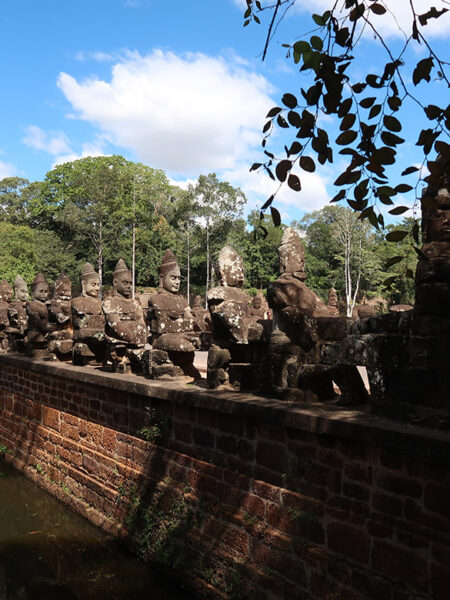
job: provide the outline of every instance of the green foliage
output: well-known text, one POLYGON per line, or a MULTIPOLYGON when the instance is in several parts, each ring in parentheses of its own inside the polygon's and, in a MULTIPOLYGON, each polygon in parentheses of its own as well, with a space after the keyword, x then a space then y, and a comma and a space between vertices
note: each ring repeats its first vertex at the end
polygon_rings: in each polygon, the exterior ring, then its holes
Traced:
MULTIPOLYGON (((264 169, 272 179, 300 192, 302 172, 314 172, 317 163, 322 166, 334 162, 336 152, 344 166, 333 184, 339 189, 331 202, 346 201, 349 207, 378 229, 384 229, 383 205, 391 206, 390 213, 397 216, 406 212, 407 206, 394 207, 395 196, 415 190, 417 203, 420 179, 412 186, 409 182, 392 185, 388 173, 389 167, 396 164, 401 146, 407 140, 401 136, 404 121, 412 107, 416 112, 413 120, 414 138, 431 175, 426 178, 430 185, 437 185, 444 163, 450 159, 449 131, 450 127, 450 105, 427 104, 424 85, 433 82, 436 101, 445 100, 450 82, 446 72, 449 63, 438 57, 427 39, 426 25, 446 13, 449 9, 438 10, 432 6, 422 14, 417 13, 414 4, 410 1, 410 35, 405 35, 405 44, 396 45, 385 39, 378 31, 378 17, 386 12, 388 4, 371 0, 345 0, 345 2, 330 2, 330 10, 312 16, 312 29, 305 37, 298 35, 295 42, 282 44, 300 72, 300 94, 284 93, 278 105, 269 110, 262 131, 265 162, 253 163, 251 170, 264 169), (379 61, 369 74, 358 68, 356 61, 361 58, 358 46, 364 29, 373 32, 373 42, 379 44, 379 61), (277 155, 277 146, 267 150, 269 139, 278 128, 290 130, 291 139, 277 155), (427 54, 413 66, 404 56, 413 56, 418 43, 427 54), (444 157, 442 164, 430 158, 433 154, 444 157), (336 121, 339 125, 337 136, 334 128, 336 121)), ((288 10, 298 0, 283 0, 262 4, 253 0, 247 0, 243 23, 259 22, 258 13, 269 18, 263 55, 263 61, 271 40, 288 10)), ((415 165, 403 170, 402 177, 419 171, 415 165)), ((263 211, 270 207, 274 214, 272 195, 263 206, 263 211)), ((401 234, 396 232, 389 240, 401 241, 401 234)), ((412 229, 409 233, 417 247, 417 236, 412 229)), ((274 135, 273 146, 280 137, 274 135)))
POLYGON ((54 281, 63 270, 74 280, 78 270, 77 262, 68 246, 64 244, 55 232, 43 230, 36 230, 26 226, 0 222, 0 278, 6 278, 11 285, 17 275, 21 275, 28 284, 33 280, 37 272, 41 272, 45 275, 49 282, 54 281))

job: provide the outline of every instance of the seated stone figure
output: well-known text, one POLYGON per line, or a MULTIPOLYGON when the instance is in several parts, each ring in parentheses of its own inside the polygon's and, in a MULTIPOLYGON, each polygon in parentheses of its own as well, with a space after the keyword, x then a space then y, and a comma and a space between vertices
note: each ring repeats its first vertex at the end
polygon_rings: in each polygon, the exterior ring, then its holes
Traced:
POLYGON ((105 329, 106 337, 109 347, 108 354, 113 366, 113 371, 124 372, 140 372, 142 368, 141 359, 147 339, 147 328, 143 316, 143 312, 140 303, 132 298, 132 276, 124 261, 120 259, 117 264, 113 276, 113 294, 103 301, 103 310, 106 322, 105 329))
POLYGON ((211 331, 211 324, 210 313, 204 306, 201 295, 197 295, 194 299, 191 311, 192 315, 194 319, 194 330, 202 332, 211 331))
POLYGON ((103 364, 106 359, 105 318, 102 307, 102 303, 99 298, 100 286, 99 276, 89 262, 83 266, 80 279, 82 292, 80 297, 74 298, 71 303, 73 330, 73 363, 77 365, 84 365, 92 363, 103 364))
POLYGON ((257 379, 255 368, 259 361, 257 357, 259 350, 254 343, 267 341, 268 322, 250 314, 251 296, 242 289, 244 278, 243 259, 229 246, 225 246, 220 253, 216 265, 216 272, 219 282, 218 286, 208 291, 207 300, 210 312, 213 332, 213 343, 208 355, 208 382, 211 388, 230 383, 235 387, 239 388, 244 383, 253 388, 257 379))
POLYGON ((50 355, 48 349, 48 334, 56 328, 49 322, 49 316, 47 303, 49 295, 49 287, 43 275, 38 273, 31 285, 31 301, 27 303, 26 310, 28 317, 28 332, 26 344, 26 353, 33 358, 48 358, 50 355))
POLYGON ((72 361, 72 348, 73 344, 72 337, 73 332, 71 314, 71 291, 72 285, 70 280, 65 273, 61 273, 55 284, 53 296, 49 304, 49 322, 53 324, 54 330, 48 334, 48 349, 58 360, 65 361, 72 361))
POLYGON ((260 319, 268 319, 268 307, 267 302, 262 295, 259 294, 252 298, 251 304, 249 310, 249 316, 256 317, 260 319))
POLYGON ((28 288, 26 283, 19 274, 14 281, 14 300, 10 305, 8 309, 8 316, 9 324, 7 331, 11 349, 12 351, 25 352, 25 339, 28 328, 28 316, 26 310, 26 306, 28 299, 28 288))
POLYGON ((351 328, 351 319, 332 315, 329 309, 323 302, 304 282, 306 277, 303 245, 296 231, 289 227, 284 233, 279 250, 280 277, 269 285, 267 293, 269 304, 273 311, 273 328, 266 372, 268 376, 267 386, 276 394, 287 399, 296 399, 308 401, 337 399, 333 381, 340 387, 342 403, 351 404, 367 400, 367 395, 362 381, 355 367, 349 366, 322 364, 321 348, 324 341, 341 341, 351 328))
POLYGON ((159 282, 158 293, 150 294, 148 302, 148 319, 152 342, 151 371, 149 375, 155 378, 166 376, 186 375, 199 379, 200 375, 193 363, 195 350, 198 345, 198 337, 194 333, 194 320, 187 300, 179 294, 181 275, 180 269, 175 256, 171 250, 167 250, 159 270, 159 282))
POLYGON ((9 342, 7 334, 7 329, 9 325, 8 312, 12 298, 12 289, 8 282, 5 279, 0 282, 0 353, 6 353, 9 349, 9 342))
POLYGON ((338 300, 336 291, 333 286, 329 291, 328 294, 328 300, 327 307, 329 311, 332 316, 338 316, 339 314, 338 304, 338 300))

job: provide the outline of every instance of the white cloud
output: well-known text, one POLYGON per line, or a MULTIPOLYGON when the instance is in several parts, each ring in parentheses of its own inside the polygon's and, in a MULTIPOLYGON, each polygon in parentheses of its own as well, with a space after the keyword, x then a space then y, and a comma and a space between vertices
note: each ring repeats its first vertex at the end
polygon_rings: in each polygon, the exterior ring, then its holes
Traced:
POLYGON ((108 53, 99 51, 93 52, 80 51, 75 54, 75 59, 82 62, 89 60, 92 60, 100 62, 111 61, 118 59, 118 55, 114 53, 108 53))
MULTIPOLYGON (((309 212, 320 209, 331 201, 326 189, 326 179, 316 173, 303 172, 299 174, 301 180, 302 188, 300 192, 294 192, 285 183, 278 191, 274 205, 284 209, 285 215, 294 212, 309 212)), ((270 179, 264 171, 250 172, 247 165, 232 170, 224 171, 221 175, 221 179, 226 180, 234 186, 241 188, 248 200, 247 208, 250 210, 255 208, 259 209, 269 197, 277 191, 279 184, 270 179)))
POLYGON ((113 67, 111 81, 90 79, 79 82, 69 74, 61 73, 57 82, 78 117, 92 123, 98 131, 109 136, 113 143, 135 152, 139 160, 153 166, 186 176, 233 167, 249 154, 249 149, 260 141, 261 126, 268 109, 274 104, 269 95, 273 90, 268 80, 233 61, 197 53, 178 56, 173 53, 156 50, 146 56, 131 52, 113 67))
POLYGON ((0 179, 17 175, 18 171, 16 167, 13 164, 2 161, 0 161, 0 179))
POLYGON ((43 150, 53 155, 59 155, 57 154, 72 152, 66 135, 62 132, 53 132, 47 133, 39 127, 33 125, 26 128, 27 135, 21 140, 28 146, 39 150, 43 150))
MULTIPOLYGON (((371 12, 371 19, 374 25, 379 31, 381 35, 394 37, 403 36, 402 30, 409 36, 412 31, 412 15, 410 3, 406 0, 397 0, 393 1, 385 0, 382 4, 389 10, 383 15, 375 15, 371 12)), ((446 37, 450 28, 450 11, 436 19, 430 19, 427 24, 423 29, 424 35, 431 37, 446 37)), ((322 14, 333 6, 335 0, 310 0, 306 3, 297 0, 295 7, 296 12, 305 12, 322 14)), ((444 0, 415 0, 413 2, 416 14, 420 15, 426 13, 433 5, 438 10, 445 8, 449 8, 448 3, 444 0)), ((366 27, 366 35, 373 37, 372 30, 366 27)))
POLYGON ((108 155, 104 150, 103 143, 99 142, 95 143, 90 142, 83 144, 82 149, 80 153, 70 152, 66 154, 62 154, 55 157, 52 167, 53 168, 57 165, 87 157, 89 156, 92 157, 108 155))

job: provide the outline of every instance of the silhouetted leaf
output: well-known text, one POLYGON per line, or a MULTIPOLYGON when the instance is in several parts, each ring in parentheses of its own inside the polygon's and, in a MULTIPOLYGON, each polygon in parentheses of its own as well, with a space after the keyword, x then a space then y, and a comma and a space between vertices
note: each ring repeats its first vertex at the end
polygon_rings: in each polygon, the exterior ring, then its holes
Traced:
POLYGON ((295 108, 298 104, 297 98, 292 94, 289 93, 285 93, 282 98, 282 102, 286 106, 291 109, 295 108))
POLYGON ((275 116, 280 113, 283 109, 280 107, 272 107, 274 108, 270 109, 266 116, 266 118, 271 118, 275 116))
POLYGON ((340 145, 347 145, 353 142, 357 137, 357 132, 353 130, 347 130, 340 134, 336 139, 336 143, 340 145))
POLYGON ((277 120, 278 125, 283 128, 288 128, 289 126, 285 119, 280 115, 278 115, 277 120))
POLYGON ((308 172, 314 172, 316 167, 314 161, 311 157, 307 156, 301 156, 299 161, 300 167, 304 170, 308 172))
POLYGON ((414 85, 418 85, 423 79, 430 83, 431 77, 431 70, 433 66, 433 57, 428 57, 428 58, 420 60, 417 64, 413 72, 412 78, 414 85))
POLYGON ((250 171, 252 171, 256 170, 260 168, 262 163, 253 163, 253 164, 250 169, 250 171))
POLYGON ((419 21, 422 26, 423 26, 427 25, 427 21, 432 18, 438 18, 443 14, 447 12, 449 10, 446 8, 444 8, 439 11, 433 6, 429 11, 421 15, 419 15, 419 21))
POLYGON ((395 256, 388 259, 385 264, 385 269, 387 269, 396 264, 402 261, 406 257, 402 256, 395 256))
POLYGON ((290 174, 288 178, 288 185, 292 190, 297 191, 297 192, 301 190, 301 182, 298 176, 294 174, 290 174))
POLYGON ((395 230, 386 234, 386 240, 390 242, 397 242, 403 240, 409 233, 408 231, 396 230, 395 230))
POLYGON ((370 108, 375 101, 377 99, 374 97, 368 97, 366 98, 365 98, 359 102, 359 105, 364 108, 370 108))
POLYGON ((340 190, 331 200, 330 202, 337 202, 341 200, 345 197, 346 193, 345 190, 340 190))
POLYGON ((281 222, 281 218, 280 214, 278 210, 272 206, 270 208, 271 212, 272 220, 275 226, 276 227, 280 226, 281 222))
POLYGON ((271 195, 267 201, 265 202, 261 208, 261 211, 263 211, 267 209, 272 203, 274 199, 274 195, 271 195))
POLYGON ((288 122, 294 127, 300 128, 302 122, 299 113, 295 111, 291 110, 290 110, 287 115, 288 122))
POLYGON ((383 124, 384 122, 385 127, 391 131, 397 132, 401 131, 402 127, 402 126, 399 120, 391 115, 385 115, 383 119, 383 124))
POLYGON ((299 142, 295 141, 291 144, 289 151, 289 153, 290 155, 295 154, 297 154, 302 150, 303 146, 299 142))
POLYGON ((385 7, 380 4, 377 3, 370 5, 370 7, 369 7, 371 11, 378 15, 382 15, 386 13, 386 11, 385 7))
POLYGON ((401 173, 402 176, 404 176, 418 171, 420 167, 410 166, 401 173))
POLYGON ((394 146, 402 143, 406 140, 388 131, 383 131, 381 135, 381 138, 384 143, 389 146, 394 146))
POLYGON ((350 184, 354 183, 360 179, 361 175, 361 171, 356 171, 352 172, 346 171, 345 172, 340 174, 336 180, 334 181, 334 185, 338 186, 350 184))
POLYGON ((280 182, 284 182, 286 180, 288 172, 292 167, 292 162, 289 160, 281 160, 277 165, 275 170, 276 174, 277 177, 280 182))
POLYGON ((323 47, 323 43, 322 39, 318 36, 312 36, 310 39, 310 43, 313 48, 318 51, 321 51, 323 47))
POLYGON ((387 211, 391 214, 394 215, 399 215, 404 213, 411 209, 409 208, 411 207, 403 206, 399 206, 387 211))
POLYGON ((402 103, 401 99, 397 96, 392 96, 388 98, 388 104, 391 109, 391 110, 395 111, 399 110, 400 107, 402 103))
POLYGON ((414 188, 408 184, 402 183, 395 186, 396 193, 405 193, 410 191, 414 188))
POLYGON ((352 113, 347 113, 342 120, 340 127, 340 130, 343 131, 348 129, 352 127, 355 122, 356 118, 356 115, 352 113))

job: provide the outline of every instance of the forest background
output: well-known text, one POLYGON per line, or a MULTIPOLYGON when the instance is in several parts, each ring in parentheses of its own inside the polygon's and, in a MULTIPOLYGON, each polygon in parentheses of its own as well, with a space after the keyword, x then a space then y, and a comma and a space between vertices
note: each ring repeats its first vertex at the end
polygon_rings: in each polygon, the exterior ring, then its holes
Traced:
MULTIPOLYGON (((126 160, 121 155, 83 158, 62 164, 47 173, 44 180, 32 182, 18 177, 9 177, 0 181, 0 279, 6 278, 11 285, 19 273, 29 284, 37 272, 42 272, 51 284, 64 270, 73 282, 74 296, 78 292, 81 266, 88 260, 99 270, 105 290, 111 285, 114 266, 119 258, 123 258, 130 268, 134 264, 136 291, 157 286, 159 265, 166 248, 172 248, 181 266, 183 279, 181 292, 193 296, 215 285, 213 261, 225 244, 232 245, 245 260, 245 287, 252 295, 265 288, 279 275, 277 250, 286 224, 275 227, 270 217, 265 217, 260 228, 260 212, 252 211, 245 220, 242 214, 246 199, 241 190, 219 180, 215 174, 202 175, 185 190, 171 184, 164 171, 126 160)), ((408 240, 394 244, 386 241, 385 234, 376 230, 366 221, 361 221, 351 209, 335 205, 330 205, 290 223, 303 237, 306 250, 307 284, 326 301, 330 287, 336 288, 340 301, 360 302, 381 297, 387 304, 413 302, 413 274, 416 263, 416 254, 408 240), (388 288, 382 283, 393 274, 398 275, 388 288), (346 272, 351 274, 352 290, 346 288, 346 272), (405 260, 392 265, 392 258, 405 255, 405 260)), ((388 225, 387 230, 403 229, 410 224, 407 217, 396 225, 388 225)))

